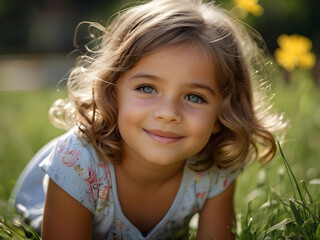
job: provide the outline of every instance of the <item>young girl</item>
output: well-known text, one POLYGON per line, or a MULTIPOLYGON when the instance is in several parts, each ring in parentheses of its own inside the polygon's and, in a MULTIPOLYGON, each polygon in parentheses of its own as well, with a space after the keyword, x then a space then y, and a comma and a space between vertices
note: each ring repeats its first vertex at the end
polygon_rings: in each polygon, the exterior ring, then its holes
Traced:
POLYGON ((188 237, 189 222, 194 213, 199 213, 197 239, 233 239, 232 229, 234 222, 233 198, 235 186, 235 179, 250 157, 266 162, 274 156, 276 149, 275 141, 271 133, 279 125, 279 121, 262 109, 253 92, 252 80, 258 80, 258 86, 263 79, 256 79, 260 64, 256 46, 245 30, 222 10, 212 4, 205 4, 195 0, 155 0, 127 10, 116 16, 108 27, 104 29, 99 45, 83 57, 70 75, 68 82, 69 100, 65 102, 60 100, 51 108, 51 116, 55 124, 70 129, 66 134, 54 140, 37 154, 21 177, 15 205, 30 219, 33 226, 39 229, 42 223, 42 238, 47 239, 181 239, 188 237), (45 173, 41 174, 37 167, 38 163, 45 173))

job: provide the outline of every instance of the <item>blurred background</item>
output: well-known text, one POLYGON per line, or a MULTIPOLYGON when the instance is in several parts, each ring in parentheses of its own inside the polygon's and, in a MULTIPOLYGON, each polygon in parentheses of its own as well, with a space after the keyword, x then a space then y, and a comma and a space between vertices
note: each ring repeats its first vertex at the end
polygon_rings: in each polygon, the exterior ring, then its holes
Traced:
MULTIPOLYGON (((35 153, 48 141, 64 132, 53 127, 48 119, 48 109, 56 98, 66 98, 66 92, 63 86, 67 75, 75 60, 73 38, 76 27, 80 21, 96 21, 105 25, 112 14, 116 13, 124 4, 126 8, 133 5, 138 1, 110 0, 0 0, 0 190, 0 199, 7 200, 20 172, 35 153)), ((268 0, 252 1, 249 5, 240 0, 221 0, 216 2, 259 31, 265 40, 271 56, 275 60, 273 73, 270 84, 275 95, 273 99, 275 110, 284 114, 284 118, 290 121, 286 141, 282 144, 287 157, 297 177, 309 181, 320 178, 320 96, 319 92, 320 78, 319 64, 320 44, 319 12, 320 8, 320 0, 268 0), (279 58, 275 59, 277 50, 279 58), (289 37, 296 36, 295 40, 289 37)), ((275 184, 275 176, 283 174, 283 163, 277 158, 262 171, 259 166, 254 166, 246 173, 242 175, 237 188, 237 196, 240 200, 239 208, 247 204, 249 192, 264 183, 275 184)), ((319 197, 319 184, 314 188, 319 197)))

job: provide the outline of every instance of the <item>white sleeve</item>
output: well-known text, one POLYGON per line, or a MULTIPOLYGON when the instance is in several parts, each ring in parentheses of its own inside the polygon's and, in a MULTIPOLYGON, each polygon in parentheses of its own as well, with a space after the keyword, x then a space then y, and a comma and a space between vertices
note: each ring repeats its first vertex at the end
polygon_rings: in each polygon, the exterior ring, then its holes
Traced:
POLYGON ((108 179, 105 174, 104 165, 98 162, 98 159, 88 151, 86 144, 73 133, 68 135, 60 140, 46 159, 40 163, 40 167, 46 172, 53 181, 71 196, 83 205, 94 214, 96 208, 96 204, 99 198, 99 189, 105 185, 108 185, 108 179))
POLYGON ((209 189, 208 198, 212 198, 220 194, 226 190, 237 177, 242 169, 238 169, 237 171, 232 172, 231 169, 220 169, 216 167, 217 168, 214 168, 210 169, 210 187, 209 189))

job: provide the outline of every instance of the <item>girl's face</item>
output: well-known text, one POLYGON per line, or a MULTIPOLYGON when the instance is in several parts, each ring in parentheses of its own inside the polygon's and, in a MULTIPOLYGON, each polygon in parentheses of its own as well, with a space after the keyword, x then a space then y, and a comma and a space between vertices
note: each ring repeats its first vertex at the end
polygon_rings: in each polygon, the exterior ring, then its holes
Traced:
POLYGON ((218 131, 217 118, 220 94, 216 85, 214 64, 211 59, 205 55, 199 46, 185 43, 176 45, 170 45, 140 59, 132 69, 122 74, 118 82, 117 93, 119 113, 118 118, 118 125, 122 139, 122 153, 124 158, 128 157, 141 160, 160 165, 168 165, 180 162, 197 153, 205 146, 209 139, 211 134, 218 131))

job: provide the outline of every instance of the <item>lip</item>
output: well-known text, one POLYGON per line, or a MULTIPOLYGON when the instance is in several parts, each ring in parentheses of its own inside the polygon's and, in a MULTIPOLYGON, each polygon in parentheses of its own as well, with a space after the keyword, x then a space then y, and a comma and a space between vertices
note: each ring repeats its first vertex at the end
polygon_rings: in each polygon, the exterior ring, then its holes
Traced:
POLYGON ((154 129, 150 129, 148 130, 144 129, 145 132, 154 140, 158 142, 168 144, 176 142, 182 139, 184 137, 174 132, 169 131, 165 131, 154 129))

